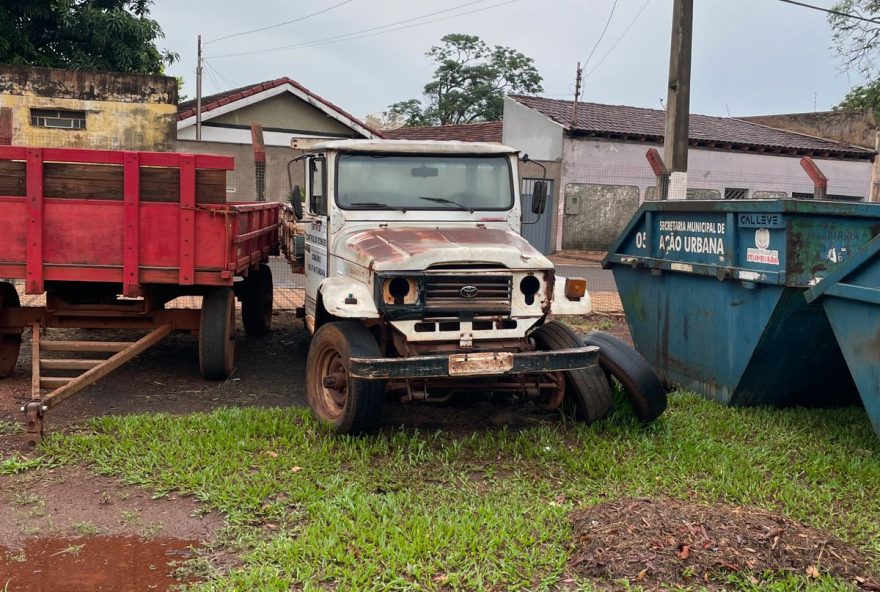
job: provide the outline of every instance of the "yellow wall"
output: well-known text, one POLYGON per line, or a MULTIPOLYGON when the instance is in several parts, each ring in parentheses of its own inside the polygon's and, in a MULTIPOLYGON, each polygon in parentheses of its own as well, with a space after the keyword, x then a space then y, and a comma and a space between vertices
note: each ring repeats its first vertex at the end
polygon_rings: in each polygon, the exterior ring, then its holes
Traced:
POLYGON ((9 107, 12 111, 12 145, 167 151, 173 150, 176 137, 176 80, 166 77, 82 72, 3 65, 0 69, 0 107, 9 107), (57 109, 85 111, 87 125, 81 130, 49 128, 31 125, 30 109, 57 109))

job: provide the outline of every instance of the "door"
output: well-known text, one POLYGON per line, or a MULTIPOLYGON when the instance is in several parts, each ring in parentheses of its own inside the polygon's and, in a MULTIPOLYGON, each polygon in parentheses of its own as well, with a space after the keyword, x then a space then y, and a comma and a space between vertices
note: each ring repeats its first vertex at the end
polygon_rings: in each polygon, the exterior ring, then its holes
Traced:
POLYGON ((308 325, 309 316, 314 323, 318 290, 322 281, 327 277, 328 269, 327 244, 329 223, 327 197, 325 193, 326 181, 324 159, 319 157, 306 159, 306 189, 307 203, 312 219, 308 226, 305 238, 304 253, 306 282, 305 305, 308 325))
POLYGON ((547 203, 544 213, 539 216, 532 213, 531 208, 534 182, 541 179, 529 178, 523 178, 521 186, 521 191, 523 218, 523 237, 533 246, 543 254, 547 255, 552 254, 553 250, 551 245, 552 227, 556 212, 556 197, 552 180, 547 180, 547 203))

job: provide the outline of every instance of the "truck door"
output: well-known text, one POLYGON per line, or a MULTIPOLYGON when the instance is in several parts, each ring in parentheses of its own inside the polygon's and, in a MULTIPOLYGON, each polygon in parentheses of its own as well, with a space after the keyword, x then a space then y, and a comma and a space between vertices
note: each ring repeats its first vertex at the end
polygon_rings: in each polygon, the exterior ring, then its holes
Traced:
POLYGON ((322 281, 327 277, 328 269, 327 244, 328 234, 328 208, 326 190, 325 158, 316 156, 306 159, 306 192, 309 210, 312 216, 312 220, 309 224, 305 239, 306 315, 315 318, 318 289, 322 281))

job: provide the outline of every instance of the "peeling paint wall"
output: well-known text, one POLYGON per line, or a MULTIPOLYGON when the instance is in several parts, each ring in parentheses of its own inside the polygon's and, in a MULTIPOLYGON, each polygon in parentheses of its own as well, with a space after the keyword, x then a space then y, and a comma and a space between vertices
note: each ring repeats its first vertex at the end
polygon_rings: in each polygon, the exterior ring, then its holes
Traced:
POLYGON ((172 77, 99 72, 89 72, 7 65, 0 65, 0 107, 10 108, 12 115, 12 145, 165 151, 173 149, 176 135, 177 97, 177 81, 172 77), (85 129, 63 129, 44 127, 32 122, 31 109, 80 111, 85 113, 85 129))
POLYGON ((562 248, 566 250, 604 250, 615 240, 639 207, 640 199, 639 187, 633 186, 587 184, 567 184, 564 193, 562 248))

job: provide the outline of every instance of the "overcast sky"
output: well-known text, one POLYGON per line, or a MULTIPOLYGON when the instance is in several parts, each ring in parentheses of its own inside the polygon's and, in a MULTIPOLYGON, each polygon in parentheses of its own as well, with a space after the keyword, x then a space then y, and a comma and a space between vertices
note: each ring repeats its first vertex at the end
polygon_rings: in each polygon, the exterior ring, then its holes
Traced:
MULTIPOLYGON (((184 94, 195 97, 196 34, 203 35, 206 62, 203 93, 208 94, 287 75, 357 116, 383 111, 392 102, 419 96, 434 68, 424 53, 446 33, 466 33, 478 36, 491 45, 507 45, 533 58, 544 80, 544 97, 571 98, 577 60, 584 61, 605 27, 614 0, 351 0, 318 16, 261 32, 210 42, 219 37, 295 19, 334 6, 343 0, 284 1, 280 0, 196 0, 192 1, 156 0, 152 13, 167 34, 160 46, 178 52, 181 59, 167 73, 185 77, 184 94), (287 45, 305 44, 369 29, 364 37, 232 57, 222 55, 287 45), (400 30, 379 34, 380 27, 403 21, 400 30), (446 11, 422 20, 410 20, 439 11, 446 11)), ((772 0, 695 0, 695 10, 691 112, 714 115, 747 115, 825 110, 837 103, 861 78, 840 72, 825 14, 772 0)), ((666 95, 672 0, 650 0, 638 20, 632 21, 647 0, 619 0, 608 30, 586 69, 584 101, 658 108, 666 95)), ((815 4, 830 8, 834 0, 811 0, 815 4)))

